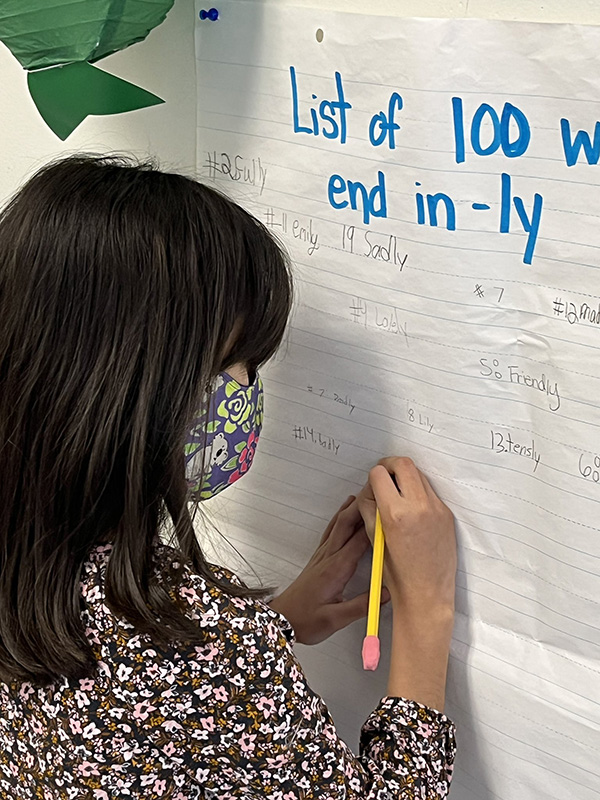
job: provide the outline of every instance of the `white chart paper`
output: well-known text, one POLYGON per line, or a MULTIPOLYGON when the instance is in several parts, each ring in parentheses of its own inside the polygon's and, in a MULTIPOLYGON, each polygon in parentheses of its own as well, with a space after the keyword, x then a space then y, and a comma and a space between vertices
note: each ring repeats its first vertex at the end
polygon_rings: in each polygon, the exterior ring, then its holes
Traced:
MULTIPOLYGON (((215 504, 220 527, 263 579, 286 586, 306 563, 334 509, 363 483, 368 469, 384 454, 410 454, 456 515, 459 546, 457 609, 446 710, 458 727, 459 756, 452 796, 460 800, 596 800, 600 792, 600 204, 600 28, 457 20, 406 20, 223 1, 218 23, 197 23, 198 174, 238 200, 278 235, 292 254, 298 287, 289 341, 265 373, 266 419, 256 461, 249 475, 215 504)), ((341 736, 356 750, 360 725, 385 692, 390 612, 382 615, 382 664, 376 674, 362 672, 360 653, 365 624, 357 623, 316 648, 297 647, 309 680, 327 701, 341 736)), ((369 564, 364 562, 351 587, 355 593, 367 589, 369 564)))

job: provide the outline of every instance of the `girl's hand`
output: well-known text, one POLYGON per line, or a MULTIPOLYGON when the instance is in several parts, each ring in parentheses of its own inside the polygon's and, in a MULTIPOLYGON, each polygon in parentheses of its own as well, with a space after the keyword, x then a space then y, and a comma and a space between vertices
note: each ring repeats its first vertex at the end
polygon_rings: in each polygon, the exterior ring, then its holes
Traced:
POLYGON ((403 614, 414 613, 420 616, 437 609, 454 609, 455 579, 457 564, 456 543, 453 514, 434 492, 426 477, 409 458, 393 457, 383 459, 371 470, 368 483, 358 496, 358 503, 370 536, 374 530, 376 506, 379 508, 386 541, 384 568, 384 579, 391 592, 395 612, 401 609, 403 614))
POLYGON ((409 458, 384 458, 370 472, 368 486, 359 494, 359 504, 369 532, 374 528, 376 507, 380 513, 385 536, 385 558, 384 575, 392 597, 393 615, 391 658, 387 692, 389 696, 410 698, 432 708, 443 710, 448 660, 454 617, 455 576, 457 567, 456 541, 453 514, 435 493, 424 474, 420 472, 409 458))
MULTIPOLYGON (((370 546, 356 499, 352 495, 341 507, 329 524, 322 537, 319 546, 298 578, 281 594, 269 602, 270 607, 285 616, 294 628, 297 641, 303 644, 316 644, 353 622, 368 615, 368 592, 347 600, 343 600, 344 589, 356 570, 359 561, 370 546)), ((385 586, 382 590, 382 603, 389 602, 390 596, 385 586)))

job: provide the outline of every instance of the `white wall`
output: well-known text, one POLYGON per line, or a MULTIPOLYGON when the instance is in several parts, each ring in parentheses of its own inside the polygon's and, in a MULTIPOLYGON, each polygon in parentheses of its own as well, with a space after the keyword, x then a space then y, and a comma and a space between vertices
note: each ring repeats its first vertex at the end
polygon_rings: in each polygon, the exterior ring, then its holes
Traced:
POLYGON ((101 61, 97 66, 147 89, 167 101, 161 105, 124 114, 104 117, 88 117, 65 142, 61 142, 42 120, 30 97, 26 82, 26 73, 4 45, 0 43, 0 202, 15 190, 26 175, 50 158, 64 152, 81 151, 107 152, 114 151, 158 154, 164 166, 189 171, 195 168, 195 107, 194 16, 192 0, 177 0, 164 23, 151 32, 145 41, 101 61))
MULTIPOLYGON (((151 32, 147 40, 100 62, 100 66, 157 94, 166 100, 165 105, 114 116, 89 118, 63 143, 46 127, 30 99, 26 84, 26 73, 5 47, 0 43, 0 203, 39 165, 62 152, 85 151, 105 152, 114 150, 157 154, 165 167, 192 171, 195 159, 195 102, 194 29, 196 24, 219 24, 196 22, 192 0, 176 0, 174 7, 163 24, 151 32)), ((464 0, 320 0, 296 0, 297 5, 315 7, 315 16, 323 8, 353 12, 403 16, 472 17, 600 24, 600 0, 464 0)), ((265 4, 289 0, 262 0, 265 4)))
MULTIPOLYGON (((596 0, 547 0, 543 3, 536 0, 321 0, 290 0, 290 4, 306 7, 324 8, 336 10, 377 15, 389 15, 409 17, 454 17, 498 19, 549 22, 569 22, 585 24, 600 24, 600 2, 596 0)), ((282 3, 288 0, 275 0, 282 3)))

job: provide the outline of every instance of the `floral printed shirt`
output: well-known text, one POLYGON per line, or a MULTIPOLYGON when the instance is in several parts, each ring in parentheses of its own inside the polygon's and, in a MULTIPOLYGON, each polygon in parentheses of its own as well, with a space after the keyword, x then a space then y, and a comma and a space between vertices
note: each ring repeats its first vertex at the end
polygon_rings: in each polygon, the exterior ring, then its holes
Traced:
MULTIPOLYGON (((112 613, 104 602, 104 574, 112 545, 96 547, 85 566, 81 586, 86 634, 99 660, 94 678, 62 681, 41 690, 29 684, 0 685, 0 797, 12 800, 109 800, 116 798, 144 798, 148 800, 252 800, 353 800, 440 799, 448 795, 455 749, 453 726, 443 714, 402 698, 384 697, 363 725, 358 758, 338 736, 324 701, 310 688, 292 649, 295 634, 286 619, 260 600, 233 598, 187 570, 179 591, 206 637, 202 645, 156 647, 147 635, 138 635, 130 624, 112 613)), ((177 559, 176 551, 162 545, 156 548, 156 569, 164 558, 177 559)), ((217 568, 231 582, 240 583, 230 572, 217 568)))

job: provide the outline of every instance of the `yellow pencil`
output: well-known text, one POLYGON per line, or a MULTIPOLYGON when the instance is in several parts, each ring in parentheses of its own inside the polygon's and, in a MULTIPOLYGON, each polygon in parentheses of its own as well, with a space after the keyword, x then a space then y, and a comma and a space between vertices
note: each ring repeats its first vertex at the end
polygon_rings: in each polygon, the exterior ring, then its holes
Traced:
POLYGON ((379 510, 377 509, 376 514, 375 535, 374 539, 368 611, 367 624, 367 633, 363 642, 362 652, 363 666, 365 670, 375 670, 378 666, 380 655, 380 644, 378 635, 380 612, 382 581, 385 543, 379 510))

